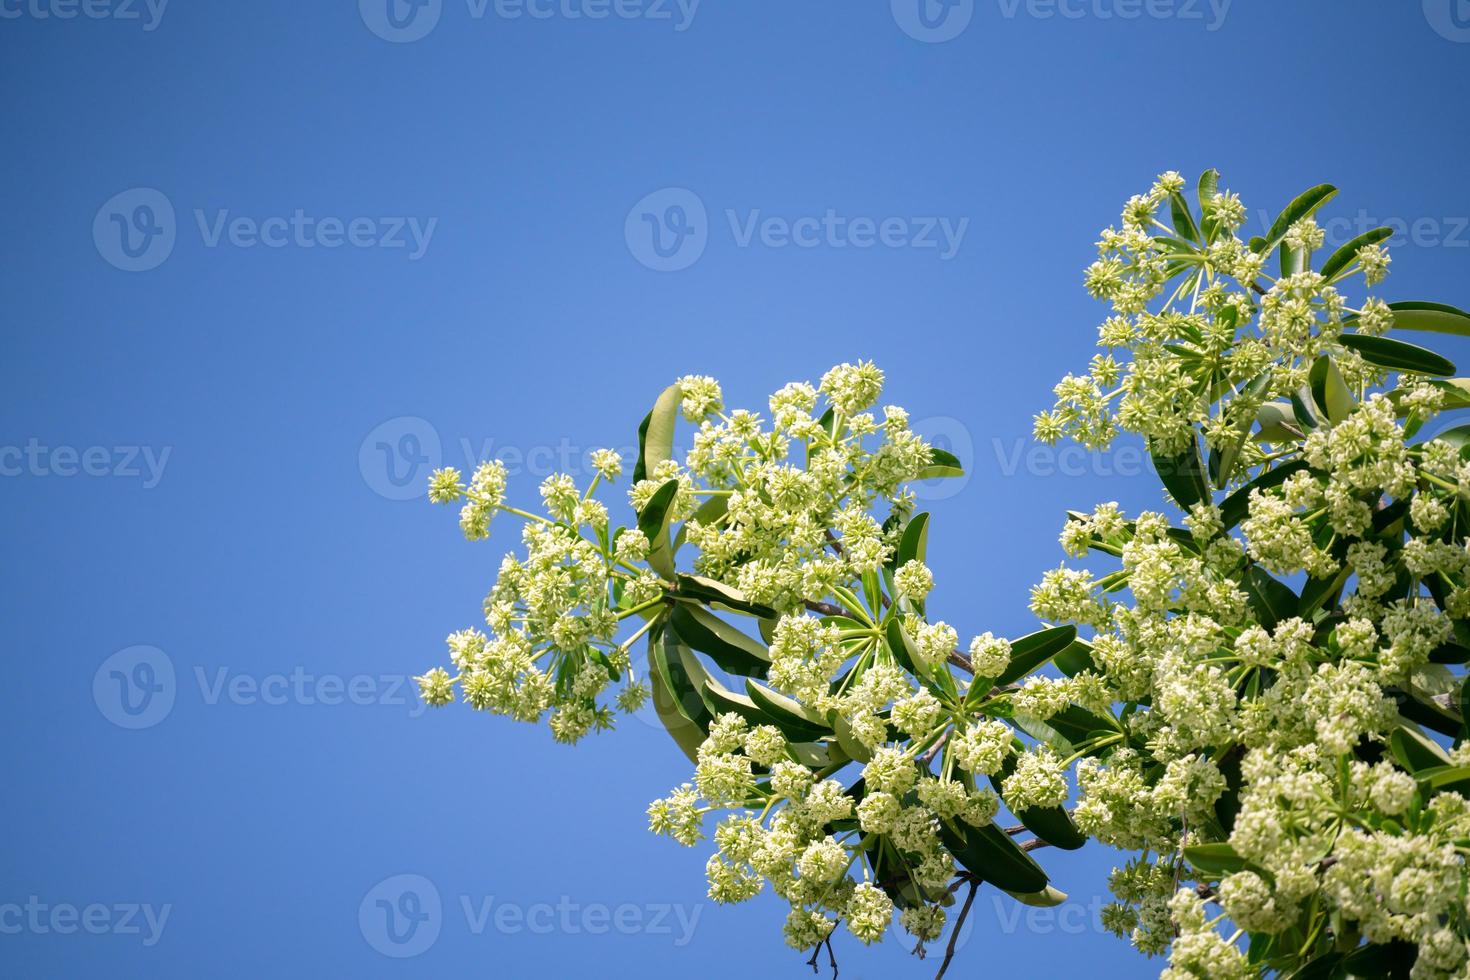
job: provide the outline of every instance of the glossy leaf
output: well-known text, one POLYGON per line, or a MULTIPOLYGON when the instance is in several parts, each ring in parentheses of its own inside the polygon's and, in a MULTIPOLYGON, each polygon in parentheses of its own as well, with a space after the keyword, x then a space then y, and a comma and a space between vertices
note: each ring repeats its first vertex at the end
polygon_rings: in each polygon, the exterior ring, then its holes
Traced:
POLYGON ((671 615, 670 625, 686 645, 707 655, 723 669, 733 674, 761 678, 766 677, 770 664, 769 653, 765 646, 703 608, 681 603, 675 605, 671 615))
POLYGON ((1343 346, 1355 351, 1371 364, 1392 370, 1410 372, 1434 376, 1446 376, 1454 374, 1456 370, 1454 363, 1426 348, 1385 337, 1377 337, 1353 333, 1344 333, 1338 339, 1343 346))
POLYGON ((670 480, 657 489, 638 515, 638 526, 650 543, 650 550, 647 561, 651 568, 667 579, 674 579, 674 568, 672 546, 670 538, 670 527, 672 516, 672 505, 679 488, 678 480, 670 480))
POLYGON ((1309 386, 1317 406, 1330 422, 1336 424, 1347 418, 1356 406, 1356 401, 1333 360, 1324 354, 1314 362, 1309 373, 1309 386))
POLYGON ((978 828, 961 823, 953 827, 949 821, 941 821, 940 826, 941 838, 962 866, 972 873, 1006 891, 1024 893, 1039 893, 1047 887, 1048 879, 1042 868, 994 823, 978 828))
POLYGON ((822 715, 810 708, 786 696, 747 679, 746 688, 751 699, 789 739, 796 741, 810 741, 833 735, 832 730, 822 715))
POLYGON ((1199 455, 1197 443, 1191 438, 1191 443, 1185 451, 1173 456, 1164 456, 1151 451, 1151 456, 1157 473, 1167 490, 1181 508, 1187 510, 1196 503, 1210 498, 1210 490, 1205 478, 1205 472, 1199 455))
POLYGON ((639 453, 634 465, 632 478, 635 483, 647 478, 648 474, 660 463, 672 457, 672 444, 682 396, 681 388, 676 384, 665 389, 639 427, 639 453))
POLYGON ((995 686, 1004 686, 1028 675, 1071 645, 1076 638, 1076 627, 1068 625, 1044 629, 1015 640, 1011 642, 1011 658, 1007 667, 995 681, 995 686))
POLYGON ((1340 247, 1328 258, 1319 271, 1326 279, 1330 280, 1356 260, 1358 251, 1365 246, 1374 245, 1386 240, 1392 236, 1392 229, 1380 227, 1369 231, 1354 238, 1340 247))
POLYGON ((1232 845, 1227 842, 1217 842, 1185 846, 1183 851, 1186 861, 1197 871, 1210 878, 1219 878, 1250 868, 1250 862, 1236 852, 1232 845))
POLYGON ((1337 188, 1328 184, 1321 184, 1308 189, 1291 201, 1276 219, 1262 240, 1252 239, 1250 248, 1259 254, 1267 254, 1282 242, 1290 228, 1295 222, 1314 213, 1337 194, 1337 188))
POLYGON ((920 480, 963 476, 964 472, 962 464, 957 457, 945 450, 935 447, 931 447, 932 456, 931 463, 920 471, 916 478, 920 480))

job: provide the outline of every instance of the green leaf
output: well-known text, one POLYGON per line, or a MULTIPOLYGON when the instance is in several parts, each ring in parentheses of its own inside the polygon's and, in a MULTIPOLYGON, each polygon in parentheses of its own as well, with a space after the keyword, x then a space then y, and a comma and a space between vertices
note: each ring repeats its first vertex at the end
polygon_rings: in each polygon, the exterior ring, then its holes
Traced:
POLYGON ((1068 625, 1044 629, 1017 639, 1011 642, 1011 659, 1005 670, 994 680, 995 686, 1004 686, 1028 675, 1070 646, 1076 638, 1076 627, 1068 625))
POLYGON ((1115 719, 1105 718, 1077 705, 1072 704, 1048 718, 1045 724, 1051 729, 1072 744, 1080 744, 1098 735, 1120 732, 1119 724, 1115 719))
POLYGON ((1287 586, 1256 565, 1251 565, 1242 583, 1245 587, 1250 605, 1263 626, 1272 630, 1280 621, 1297 615, 1300 603, 1299 597, 1287 586))
MULTIPOLYGON (((1229 481, 1234 472, 1236 462, 1255 420, 1253 417, 1247 416, 1238 424, 1236 437, 1220 451, 1212 450, 1209 456, 1209 463, 1213 485, 1218 489, 1223 489, 1229 481)), ((1237 397, 1245 399, 1247 404, 1258 401, 1262 398, 1269 386, 1272 371, 1268 369, 1253 379, 1237 397)))
POLYGON ((839 711, 834 710, 828 714, 839 747, 850 757, 858 762, 865 763, 871 759, 871 752, 866 745, 857 739, 846 717, 839 711))
POLYGON ((657 715, 673 739, 692 761, 697 761, 697 749, 706 737, 710 715, 704 701, 684 667, 675 644, 665 642, 662 626, 655 626, 648 635, 648 662, 653 701, 657 715))
POLYGON ((765 646, 701 607, 678 603, 673 609, 670 622, 675 632, 691 648, 706 653, 723 669, 731 673, 751 677, 766 678, 770 663, 769 654, 765 646))
POLYGON ((1054 663, 1065 676, 1072 677, 1086 670, 1095 670, 1096 666, 1092 656, 1092 645, 1086 640, 1077 638, 1065 649, 1054 657, 1054 663))
POLYGON ((1344 333, 1338 339, 1343 346, 1355 351, 1367 361, 1377 366, 1393 370, 1438 376, 1446 376, 1454 374, 1456 370, 1454 363, 1434 352, 1421 347, 1386 337, 1377 337, 1353 333, 1344 333))
POLYGON ((664 389, 639 427, 639 451, 634 467, 632 478, 635 483, 646 478, 659 463, 671 458, 673 438, 682 396, 680 386, 676 384, 664 389))
POLYGON ((920 471, 915 479, 921 480, 963 476, 964 472, 962 464, 957 457, 945 450, 935 447, 931 447, 931 463, 920 471))
POLYGON ((673 553, 670 538, 670 526, 672 519, 672 503, 679 489, 678 480, 669 480, 656 490, 638 516, 638 527, 651 543, 650 552, 647 560, 650 567, 668 580, 674 578, 673 553))
POLYGON ((1209 878, 1220 878, 1252 867, 1250 862, 1240 856, 1229 842, 1219 842, 1185 846, 1183 849, 1184 857, 1194 869, 1209 878))
POLYGON ((1404 301, 1387 304, 1394 315, 1393 329, 1443 333, 1470 337, 1470 313, 1445 304, 1417 301, 1404 301))
POLYGON ((790 740, 797 741, 813 741, 833 734, 824 717, 814 710, 786 696, 747 679, 746 688, 751 699, 790 740))
POLYGON ((1335 424, 1347 418, 1356 406, 1356 401, 1331 356, 1322 355, 1313 364, 1309 374, 1309 386, 1316 404, 1329 421, 1335 424))
POLYGON ((1344 957, 1340 965, 1343 976, 1360 978, 1407 978, 1418 954, 1418 947, 1402 941, 1392 941, 1385 944, 1371 944, 1360 946, 1344 957))
POLYGON ((1293 474, 1308 467, 1304 460, 1294 460, 1275 467, 1230 494, 1221 504, 1221 513, 1224 530, 1229 530, 1238 525, 1248 514, 1250 490, 1258 488, 1264 490, 1280 485, 1293 474))
POLYGON ((1058 906, 1065 902, 1069 895, 1049 885, 1044 890, 1037 892, 1025 893, 1008 891, 1007 894, 1017 901, 1029 906, 1045 908, 1058 906))
POLYGON ((1362 247, 1377 244, 1391 237, 1393 233, 1391 229, 1381 227, 1369 231, 1352 239, 1333 252, 1320 269, 1320 274, 1329 281, 1356 259, 1357 253, 1362 247))
POLYGON ((1257 239, 1251 239, 1250 248, 1259 254, 1267 254, 1282 242, 1290 228, 1295 222, 1314 213, 1337 194, 1337 188, 1328 184, 1321 184, 1308 189, 1290 202, 1277 218, 1257 248, 1257 239))
POLYGON ((1212 199, 1218 193, 1218 182, 1220 175, 1218 170, 1212 168, 1204 171, 1197 182, 1198 197, 1202 212, 1201 228, 1205 243, 1213 241, 1218 233, 1218 223, 1203 217, 1203 206, 1205 202, 1212 199))
POLYGON ((1210 499, 1210 492, 1196 442, 1192 436, 1190 444, 1186 450, 1174 456, 1164 456, 1150 451, 1155 469, 1165 488, 1182 509, 1186 511, 1196 503, 1210 499))
POLYGON ((756 617, 765 620, 776 620, 777 612, 770 607, 748 601, 743 592, 715 580, 703 576, 680 574, 676 576, 676 595, 696 600, 717 609, 722 609, 756 617))
POLYGON ((1259 427, 1254 436, 1255 441, 1280 444, 1293 443, 1301 439, 1304 435, 1298 426, 1293 406, 1288 401, 1272 401, 1263 404, 1257 413, 1256 422, 1259 427))
MULTIPOLYGON (((1022 825, 1048 844, 1070 850, 1081 848, 1088 838, 1080 832, 1067 811, 1061 806, 1047 807, 1032 807, 1014 812, 1022 825)), ((1000 793, 1004 777, 1009 776, 1016 768, 1015 755, 1008 755, 1001 771, 988 777, 996 791, 1000 793)))
POLYGON ((1401 724, 1390 735, 1390 749, 1395 759, 1410 773, 1417 773, 1423 770, 1450 765, 1450 759, 1441 747, 1417 730, 1401 724))
POLYGON ((929 520, 930 515, 925 511, 914 515, 905 526, 896 550, 894 561, 894 569, 901 567, 909 560, 925 561, 929 520))
POLYGON ((920 661, 917 650, 898 618, 892 618, 886 628, 886 636, 890 651, 901 666, 910 673, 920 677, 925 676, 918 668, 920 661))
POLYGON ((1199 243, 1203 241, 1188 204, 1182 194, 1174 191, 1170 196, 1169 200, 1173 227, 1181 238, 1199 243))
POLYGON ((978 828, 963 824, 956 827, 943 820, 940 824, 941 838, 962 866, 972 873, 1006 891, 1026 894, 1041 892, 1048 886, 1048 879, 1041 867, 994 823, 978 828))

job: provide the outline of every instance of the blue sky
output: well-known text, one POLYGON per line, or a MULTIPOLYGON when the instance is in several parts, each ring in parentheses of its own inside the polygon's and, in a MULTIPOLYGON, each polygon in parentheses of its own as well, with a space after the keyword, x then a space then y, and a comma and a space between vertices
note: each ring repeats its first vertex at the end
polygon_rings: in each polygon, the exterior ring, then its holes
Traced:
MULTIPOLYGON (((0 972, 8 976, 418 976, 491 969, 510 976, 639 971, 652 975, 807 976, 780 940, 776 899, 719 909, 703 899, 702 856, 644 832, 643 806, 687 775, 682 755, 647 718, 569 751, 539 729, 454 710, 424 715, 403 680, 443 660, 442 636, 473 622, 509 531, 474 547, 417 494, 428 467, 494 451, 512 460, 515 499, 531 502, 539 477, 600 445, 626 446, 657 391, 683 373, 716 374, 736 406, 860 356, 881 363, 894 401, 967 462, 970 478, 929 491, 936 611, 964 632, 1026 633, 1026 588, 1062 556, 1054 541, 1064 510, 1114 498, 1136 510, 1160 499, 1135 444, 1100 458, 1037 452, 1026 437, 1057 376, 1086 364, 1102 309, 1080 287, 1096 233, 1161 170, 1219 167, 1260 224, 1305 186, 1329 180, 1343 192, 1322 214, 1337 242, 1379 223, 1400 228, 1386 297, 1469 304, 1470 3, 1329 0, 976 0, 956 4, 635 0, 382 0, 229 4, 118 0, 0 0, 5 209, 0 508, 5 513, 0 632, 10 677, 0 691, 6 810, 0 865, 0 972)), ((1057 914, 1021 912, 982 893, 958 971, 1145 976, 1152 967, 1092 924, 1112 853, 1096 844, 1046 861, 1072 902, 1057 914)), ((877 949, 839 943, 843 977, 931 976, 896 936, 877 949)))

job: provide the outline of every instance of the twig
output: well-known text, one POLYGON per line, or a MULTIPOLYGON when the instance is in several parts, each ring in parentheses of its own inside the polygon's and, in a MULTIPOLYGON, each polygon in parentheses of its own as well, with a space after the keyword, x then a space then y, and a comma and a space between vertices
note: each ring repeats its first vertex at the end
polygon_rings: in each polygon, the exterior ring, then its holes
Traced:
POLYGON ((1025 841, 1020 844, 1020 849, 1027 852, 1051 845, 1049 843, 1038 838, 1029 840, 1025 841))
POLYGON ((929 748, 921 759, 921 765, 926 768, 941 750, 945 744, 952 729, 947 729, 941 735, 934 745, 929 748))
POLYGON ((812 969, 814 974, 818 972, 817 959, 824 945, 828 953, 830 967, 832 971, 832 980, 837 980, 838 974, 838 967, 832 947, 829 933, 824 939, 813 947, 812 957, 806 962, 812 969))
POLYGON ((975 897, 979 882, 972 881, 965 901, 953 927, 944 958, 934 980, 941 980, 954 956, 956 944, 961 930, 968 915, 975 897))

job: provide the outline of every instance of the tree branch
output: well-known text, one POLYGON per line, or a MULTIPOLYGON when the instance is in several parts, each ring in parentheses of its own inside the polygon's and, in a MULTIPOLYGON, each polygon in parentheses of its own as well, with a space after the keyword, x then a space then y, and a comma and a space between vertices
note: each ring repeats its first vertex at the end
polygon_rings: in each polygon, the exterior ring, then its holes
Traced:
POLYGON ((954 956, 957 941, 961 930, 972 906, 978 886, 979 881, 971 881, 969 891, 960 913, 952 929, 951 936, 947 945, 945 956, 935 976, 935 980, 942 980, 954 956))

